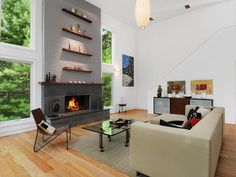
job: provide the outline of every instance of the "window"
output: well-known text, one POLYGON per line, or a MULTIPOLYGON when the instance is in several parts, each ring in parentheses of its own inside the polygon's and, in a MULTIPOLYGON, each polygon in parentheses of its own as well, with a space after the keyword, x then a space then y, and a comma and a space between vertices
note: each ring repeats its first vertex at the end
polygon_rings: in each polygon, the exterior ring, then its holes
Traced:
POLYGON ((102 31, 102 53, 103 57, 102 59, 103 63, 108 64, 112 64, 112 32, 103 28, 102 31))
POLYGON ((30 0, 0 0, 1 6, 1 14, 0 21, 1 19, 0 28, 0 42, 17 45, 19 46, 30 47, 30 36, 31 8, 31 4, 30 0))
POLYGON ((102 72, 103 72, 102 76, 104 85, 103 88, 103 101, 104 107, 108 107, 111 108, 113 104, 113 91, 114 93, 113 86, 113 76, 114 72, 113 59, 113 52, 114 36, 112 32, 106 28, 103 27, 102 30, 102 72))
POLYGON ((5 121, 31 117, 30 116, 30 64, 17 63, 15 62, 0 61, 0 116, 0 122, 5 121))
POLYGON ((103 89, 103 102, 105 107, 111 107, 112 105, 112 74, 107 73, 103 73, 103 80, 104 84, 103 89))

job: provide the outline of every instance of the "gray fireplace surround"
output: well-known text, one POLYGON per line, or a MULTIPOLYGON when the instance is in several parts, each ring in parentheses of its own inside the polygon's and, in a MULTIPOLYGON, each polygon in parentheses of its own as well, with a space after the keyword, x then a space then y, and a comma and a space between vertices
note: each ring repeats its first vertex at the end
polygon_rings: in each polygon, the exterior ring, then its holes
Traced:
POLYGON ((42 105, 45 115, 49 117, 50 121, 54 124, 70 123, 71 126, 78 125, 99 120, 108 119, 110 114, 108 109, 103 110, 102 93, 103 84, 69 84, 74 81, 81 81, 89 83, 102 83, 101 72, 101 9, 83 0, 44 0, 44 76, 50 72, 51 76, 54 74, 56 75, 56 82, 68 83, 66 84, 42 84, 42 105), (65 96, 74 96, 77 95, 88 95, 89 98, 88 109, 79 111, 69 112, 65 111, 65 96), (64 51, 61 49, 67 48, 70 42, 77 44, 82 43, 89 50, 87 51, 93 55, 91 56, 86 56, 64 51), (80 26, 82 30, 86 30, 86 33, 94 39, 91 40, 86 39, 74 34, 68 33, 62 30, 64 28, 70 29, 71 25, 80 26), (63 8, 69 9, 73 8, 78 9, 81 13, 86 15, 93 23, 89 23, 63 11, 63 8), (71 66, 79 66, 77 65, 89 68, 92 72, 79 72, 62 70, 64 67, 71 66), (52 115, 58 115, 57 117, 53 117, 52 115))

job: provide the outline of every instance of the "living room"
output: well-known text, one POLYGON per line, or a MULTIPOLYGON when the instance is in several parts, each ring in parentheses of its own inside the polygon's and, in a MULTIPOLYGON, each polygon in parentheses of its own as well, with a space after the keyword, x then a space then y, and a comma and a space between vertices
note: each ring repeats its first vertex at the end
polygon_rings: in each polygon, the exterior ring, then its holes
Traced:
POLYGON ((234 165, 236 161, 236 127, 235 96, 236 84, 235 49, 236 38, 235 17, 235 0, 174 1, 146 0, 117 1, 105 0, 1 0, 0 51, 0 94, 0 176, 145 176, 188 177, 192 170, 192 177, 199 176, 236 176, 234 165), (185 104, 190 104, 192 100, 211 102, 212 111, 191 130, 149 124, 161 119, 168 121, 177 120, 186 123, 190 108, 185 104), (47 139, 37 144, 37 136, 42 133, 36 125, 32 111, 40 107, 51 126, 56 129, 51 135, 55 135, 55 140, 47 139), (183 115, 176 115, 171 105, 160 109, 154 99, 187 100, 183 105, 177 104, 176 108, 181 109, 183 115), (174 140, 176 136, 161 136, 163 132, 179 134, 178 140, 184 147, 174 140), (199 82, 203 91, 193 92, 194 82, 199 82), (68 128, 57 134, 57 125, 68 124, 68 128), (168 90, 173 82, 178 86, 178 91, 168 90), (97 125, 109 128, 102 132, 97 125), (183 149, 189 154, 188 158, 183 155, 183 149), (181 167, 188 163, 188 170, 181 167), (209 119, 210 125, 203 125, 209 119), (192 162, 200 165, 196 168, 192 162), (155 135, 156 143, 151 135, 155 135), (161 94, 159 99, 158 86, 161 94), (126 126, 117 125, 121 122, 126 126), (158 167, 152 168, 155 163, 158 167), (170 163, 170 167, 164 166, 170 163), (199 134, 197 129, 201 129, 199 134))

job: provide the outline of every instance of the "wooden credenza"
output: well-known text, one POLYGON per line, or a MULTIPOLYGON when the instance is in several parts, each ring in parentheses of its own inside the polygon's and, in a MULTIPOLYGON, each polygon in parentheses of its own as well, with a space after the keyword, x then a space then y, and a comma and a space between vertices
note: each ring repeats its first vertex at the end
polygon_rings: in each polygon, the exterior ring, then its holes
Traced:
POLYGON ((213 99, 205 99, 187 98, 171 98, 165 97, 157 98, 159 97, 154 97, 153 100, 153 110, 154 114, 161 114, 165 113, 176 114, 180 114, 184 115, 185 113, 185 106, 188 105, 196 105, 209 106, 213 106, 213 99))

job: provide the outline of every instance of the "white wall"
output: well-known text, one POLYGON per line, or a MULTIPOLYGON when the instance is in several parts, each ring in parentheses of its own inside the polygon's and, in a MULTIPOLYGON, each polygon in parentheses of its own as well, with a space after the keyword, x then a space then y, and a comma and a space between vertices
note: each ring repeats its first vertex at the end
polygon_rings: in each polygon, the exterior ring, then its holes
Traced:
POLYGON ((105 72, 114 73, 113 76, 114 80, 113 87, 114 88, 113 93, 114 97, 113 98, 113 106, 111 110, 111 112, 117 112, 118 110, 118 105, 121 101, 121 97, 123 97, 123 103, 127 103, 127 109, 132 109, 136 108, 136 87, 137 79, 136 75, 137 70, 136 47, 136 30, 132 27, 123 23, 120 21, 102 12, 102 25, 112 31, 112 32, 114 36, 114 57, 113 55, 114 61, 114 65, 111 67, 104 65, 102 67, 102 71, 105 72), (134 83, 134 87, 122 87, 122 54, 124 54, 135 57, 134 58, 134 69, 135 71, 134 76, 135 78, 134 83), (114 67, 118 67, 119 68, 119 72, 114 72, 114 67))
POLYGON ((228 2, 216 5, 199 10, 190 12, 148 27, 146 30, 139 32, 138 37, 137 57, 138 65, 137 67, 138 71, 137 76, 138 80, 137 89, 137 108, 148 109, 149 113, 152 113, 152 97, 156 95, 157 84, 161 84, 165 89, 166 81, 171 80, 186 80, 187 86, 187 94, 190 94, 190 88, 189 84, 190 80, 205 79, 213 79, 214 93, 212 97, 216 106, 224 106, 226 109, 226 122, 231 123, 235 123, 236 89, 235 83, 236 79, 236 54, 235 50, 236 42, 235 13, 235 4, 233 0, 228 2))

